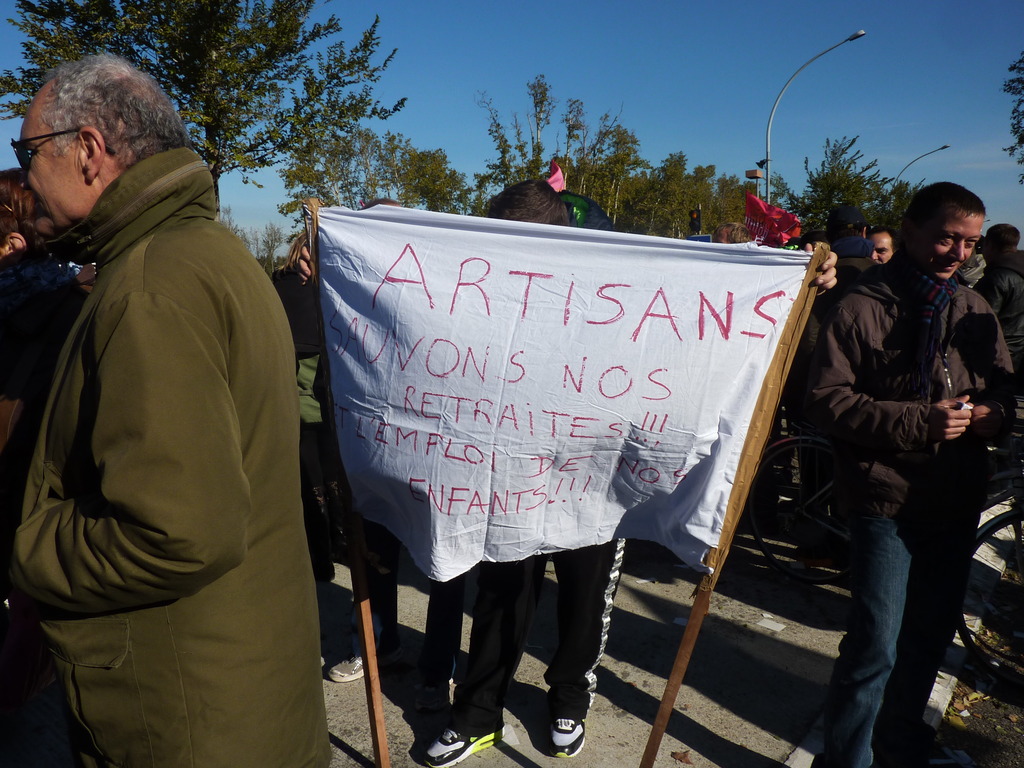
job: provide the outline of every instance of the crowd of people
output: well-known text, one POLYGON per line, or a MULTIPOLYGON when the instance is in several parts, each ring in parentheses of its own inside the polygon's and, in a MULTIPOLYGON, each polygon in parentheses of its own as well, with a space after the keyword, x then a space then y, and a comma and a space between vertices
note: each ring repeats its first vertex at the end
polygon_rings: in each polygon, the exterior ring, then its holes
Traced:
MULTIPOLYGON (((0 560, 4 649, 0 662, 0 707, 13 708, 32 691, 13 683, 12 650, 33 622, 68 702, 71 745, 79 765, 327 767, 331 762, 321 681, 348 683, 362 678, 364 651, 354 638, 350 657, 323 670, 314 581, 330 581, 346 555, 346 519, 353 513, 330 425, 318 307, 316 266, 302 233, 272 281, 218 219, 214 185, 171 102, 151 78, 116 56, 100 55, 62 64, 49 73, 29 107, 14 149, 20 168, 0 173, 0 560)), ((826 242, 833 253, 813 282, 821 289, 783 403, 829 435, 836 452, 836 497, 852 528, 850 617, 825 704, 825 748, 815 768, 924 768, 934 733, 921 720, 928 694, 959 614, 986 475, 986 444, 1010 429, 1024 356, 1024 268, 1015 227, 995 224, 984 237, 984 260, 969 263, 983 237, 984 203, 960 185, 941 181, 916 193, 899 228, 869 225, 856 207, 840 206, 829 215, 826 230, 804 234, 800 247, 826 242)), ((463 578, 431 583, 417 709, 451 709, 447 726, 425 752, 427 766, 451 766, 503 739, 505 698, 524 650, 550 558, 558 585, 556 649, 547 669, 550 755, 569 758, 581 753, 621 565, 623 540, 509 562, 484 562, 463 578), (449 698, 449 684, 461 645, 466 579, 477 581, 466 670, 449 698)), ((595 200, 566 191, 558 176, 514 184, 491 200, 489 217, 559 226, 612 228, 595 200)), ((398 539, 382 525, 364 522, 374 639, 381 667, 402 658, 397 612, 398 539)), ((750 241, 744 224, 731 221, 715 230, 717 244, 750 241)))

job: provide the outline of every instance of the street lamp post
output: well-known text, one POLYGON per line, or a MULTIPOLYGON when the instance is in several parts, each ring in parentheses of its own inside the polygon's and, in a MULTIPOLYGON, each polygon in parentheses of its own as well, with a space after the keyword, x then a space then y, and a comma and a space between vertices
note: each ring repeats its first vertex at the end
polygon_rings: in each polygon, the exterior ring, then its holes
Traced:
POLYGON ((950 148, 951 145, 946 144, 916 157, 905 165, 893 180, 894 185, 899 179, 903 172, 907 170, 912 164, 925 157, 936 152, 950 148))
POLYGON ((809 65, 822 56, 848 42, 858 39, 866 34, 865 30, 859 30, 842 41, 819 53, 810 59, 791 76, 778 95, 773 105, 767 125, 766 138, 765 181, 766 190, 765 197, 766 203, 771 203, 770 158, 771 136, 771 128, 775 112, 780 100, 794 79, 809 65))

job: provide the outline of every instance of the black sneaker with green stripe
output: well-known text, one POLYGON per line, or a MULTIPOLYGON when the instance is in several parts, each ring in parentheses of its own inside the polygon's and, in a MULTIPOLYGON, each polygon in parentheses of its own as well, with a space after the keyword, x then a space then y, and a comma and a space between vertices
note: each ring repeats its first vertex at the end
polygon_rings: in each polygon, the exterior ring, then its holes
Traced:
POLYGON ((559 718, 554 720, 551 726, 551 741, 548 752, 554 757, 567 758, 575 756, 582 750, 585 740, 585 721, 568 718, 559 718))
POLYGON ((457 764, 471 755, 502 741, 503 729, 490 734, 474 737, 465 736, 449 728, 428 748, 425 763, 431 768, 443 768, 457 764))

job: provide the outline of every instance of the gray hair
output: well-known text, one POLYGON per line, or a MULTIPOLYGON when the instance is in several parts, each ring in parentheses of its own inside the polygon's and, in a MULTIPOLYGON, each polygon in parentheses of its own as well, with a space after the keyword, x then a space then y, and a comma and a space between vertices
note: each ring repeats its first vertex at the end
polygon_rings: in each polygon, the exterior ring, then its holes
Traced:
MULTIPOLYGON (((109 54, 97 54, 75 61, 62 63, 48 73, 45 80, 52 87, 40 111, 40 118, 55 131, 70 130, 93 125, 103 136, 109 150, 125 169, 157 153, 177 148, 192 147, 186 127, 171 101, 152 77, 136 68, 125 59, 109 54)), ((71 143, 73 136, 55 137, 57 151, 63 153, 71 143)))

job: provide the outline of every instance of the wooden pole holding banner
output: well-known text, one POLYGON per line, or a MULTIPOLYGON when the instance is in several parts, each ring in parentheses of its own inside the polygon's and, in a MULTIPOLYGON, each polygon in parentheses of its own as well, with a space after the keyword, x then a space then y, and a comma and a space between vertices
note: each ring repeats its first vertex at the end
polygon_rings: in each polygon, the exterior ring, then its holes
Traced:
MULTIPOLYGON (((353 607, 358 619, 357 623, 364 668, 364 682, 375 765, 379 768, 390 768, 390 760, 383 709, 383 704, 366 573, 367 564, 365 539, 362 517, 348 505, 344 523, 348 545, 353 597, 353 607)), ((306 216, 310 258, 318 267, 318 253, 317 240, 321 202, 317 199, 305 199, 303 205, 306 216)), ((335 414, 328 366, 326 370, 328 382, 327 395, 330 413, 335 414)), ((339 445, 333 416, 329 422, 335 445, 339 445)), ((321 336, 323 340, 323 310, 318 313, 321 336)))
POLYGON ((371 736, 376 768, 389 768, 390 762, 383 708, 383 702, 367 582, 366 571, 366 549, 362 517, 350 508, 346 514, 348 545, 353 591, 353 605, 358 617, 358 627, 364 667, 364 685, 370 721, 371 736))
POLYGON ((784 385, 817 291, 810 284, 829 251, 826 245, 818 243, 808 267, 806 280, 794 303, 772 361, 762 385, 744 445, 728 503, 718 546, 710 550, 705 560, 713 572, 702 577, 695 590, 694 601, 639 768, 652 768, 672 712, 704 618, 710 610, 710 599, 727 556, 744 507, 752 478, 756 471, 769 437, 784 385))

